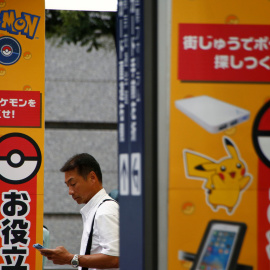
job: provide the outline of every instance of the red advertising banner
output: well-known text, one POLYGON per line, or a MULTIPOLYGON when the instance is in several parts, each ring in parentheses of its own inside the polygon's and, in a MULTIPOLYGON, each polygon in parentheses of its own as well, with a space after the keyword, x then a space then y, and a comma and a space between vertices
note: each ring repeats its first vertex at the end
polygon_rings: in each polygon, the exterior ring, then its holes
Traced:
POLYGON ((0 93, 0 126, 4 127, 8 126, 17 127, 41 127, 41 96, 40 92, 36 91, 3 91, 3 89, 0 93))
POLYGON ((0 269, 29 269, 30 265, 35 263, 35 252, 33 252, 32 247, 36 240, 36 218, 37 196, 28 190, 35 192, 37 185, 37 177, 35 177, 30 181, 21 185, 16 186, 5 183, 1 186, 7 191, 2 193, 0 200, 1 206, 1 213, 0 217, 1 227, 1 239, 2 237, 0 252, 4 258, 3 263, 0 263, 0 269))
POLYGON ((253 25, 219 24, 180 24, 179 25, 178 72, 178 79, 184 81, 210 81, 243 82, 270 82, 270 25, 253 25))
POLYGON ((36 242, 37 206, 37 172, 39 171, 41 163, 41 154, 40 149, 36 142, 30 137, 21 133, 12 133, 4 135, 0 139, 0 167, 1 193, 0 202, 1 206, 0 223, 1 224, 0 233, 1 240, 0 245, 0 254, 3 258, 3 264, 0 260, 0 269, 30 269, 29 265, 35 265, 35 251, 31 247, 36 242))

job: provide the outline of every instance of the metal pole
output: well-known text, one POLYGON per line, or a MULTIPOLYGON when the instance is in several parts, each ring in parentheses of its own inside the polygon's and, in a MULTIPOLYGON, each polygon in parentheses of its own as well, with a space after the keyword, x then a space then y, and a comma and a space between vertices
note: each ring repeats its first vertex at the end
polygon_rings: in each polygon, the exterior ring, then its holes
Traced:
POLYGON ((144 2, 144 103, 145 139, 145 159, 144 174, 145 184, 144 188, 145 192, 144 197, 144 207, 145 211, 144 215, 145 229, 145 270, 154 270, 158 269, 158 255, 157 257, 158 249, 158 213, 157 209, 158 205, 157 199, 158 189, 157 161, 158 163, 157 154, 157 138, 158 134, 157 123, 157 97, 158 99, 157 86, 157 2, 153 0, 145 0, 144 2))

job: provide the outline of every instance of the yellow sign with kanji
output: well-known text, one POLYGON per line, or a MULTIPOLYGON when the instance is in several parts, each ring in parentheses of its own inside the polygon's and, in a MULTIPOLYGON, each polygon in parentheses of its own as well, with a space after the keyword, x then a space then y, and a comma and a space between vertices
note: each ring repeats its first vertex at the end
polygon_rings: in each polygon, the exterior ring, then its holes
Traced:
POLYGON ((269 213, 270 173, 270 41, 270 1, 258 3, 250 0, 237 2, 233 1, 189 0, 172 1, 170 126, 169 169, 169 209, 168 270, 187 269, 195 270, 208 269, 214 270, 249 269, 260 270, 269 268, 270 252, 270 217, 269 213))
POLYGON ((11 0, 0 0, 0 177, 1 187, 0 202, 1 206, 0 221, 0 269, 21 269, 34 270, 42 268, 42 259, 40 254, 33 248, 33 244, 43 241, 43 182, 44 130, 44 105, 45 83, 45 5, 44 1, 31 0, 27 1, 11 0))

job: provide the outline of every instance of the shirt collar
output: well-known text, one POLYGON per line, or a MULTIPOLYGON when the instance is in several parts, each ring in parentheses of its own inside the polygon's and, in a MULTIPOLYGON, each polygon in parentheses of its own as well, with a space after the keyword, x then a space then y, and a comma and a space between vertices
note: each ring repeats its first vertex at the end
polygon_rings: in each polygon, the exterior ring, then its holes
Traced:
POLYGON ((86 218, 87 218, 90 212, 97 206, 100 201, 106 194, 106 192, 104 188, 102 188, 99 192, 95 194, 83 208, 81 208, 80 213, 86 218))

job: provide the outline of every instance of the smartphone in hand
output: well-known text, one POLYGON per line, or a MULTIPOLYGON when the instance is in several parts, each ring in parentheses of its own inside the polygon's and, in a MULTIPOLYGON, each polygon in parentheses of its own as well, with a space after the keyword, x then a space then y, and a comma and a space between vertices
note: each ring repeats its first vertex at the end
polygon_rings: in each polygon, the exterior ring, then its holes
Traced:
POLYGON ((34 244, 33 247, 37 249, 44 249, 45 247, 37 243, 38 244, 34 244))

